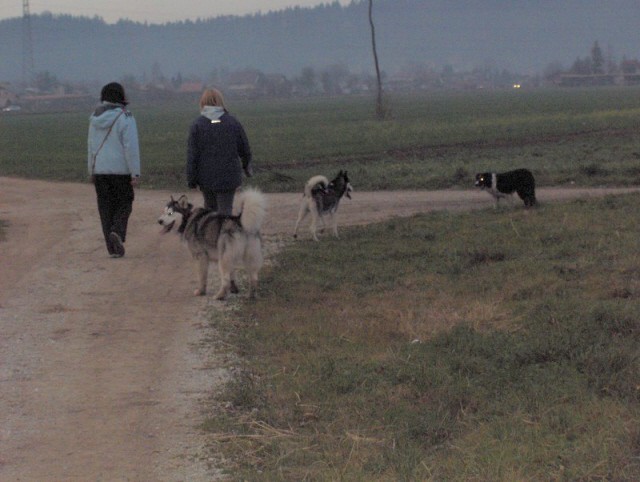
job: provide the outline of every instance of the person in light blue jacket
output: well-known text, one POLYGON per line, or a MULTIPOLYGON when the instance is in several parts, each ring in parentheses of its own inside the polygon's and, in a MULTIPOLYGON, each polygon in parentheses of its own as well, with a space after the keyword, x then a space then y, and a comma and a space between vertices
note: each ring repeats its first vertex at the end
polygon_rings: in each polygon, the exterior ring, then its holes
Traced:
POLYGON ((140 157, 137 127, 134 117, 126 108, 128 102, 121 84, 113 82, 104 86, 101 91, 100 103, 90 117, 88 139, 88 172, 96 190, 98 209, 107 250, 111 257, 122 257, 125 253, 124 245, 126 238, 128 221, 131 214, 134 197, 134 188, 139 184, 140 170, 140 157))

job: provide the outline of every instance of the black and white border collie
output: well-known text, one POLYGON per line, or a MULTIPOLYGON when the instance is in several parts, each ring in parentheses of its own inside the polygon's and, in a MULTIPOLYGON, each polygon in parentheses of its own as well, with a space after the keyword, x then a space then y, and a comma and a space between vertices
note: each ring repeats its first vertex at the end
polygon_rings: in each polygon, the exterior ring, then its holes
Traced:
POLYGON ((535 206, 537 202, 535 195, 535 182, 532 172, 526 169, 517 169, 508 172, 500 173, 488 172, 475 174, 475 186, 490 193, 495 198, 495 206, 497 209, 499 200, 508 196, 512 196, 515 191, 524 202, 526 208, 535 206))

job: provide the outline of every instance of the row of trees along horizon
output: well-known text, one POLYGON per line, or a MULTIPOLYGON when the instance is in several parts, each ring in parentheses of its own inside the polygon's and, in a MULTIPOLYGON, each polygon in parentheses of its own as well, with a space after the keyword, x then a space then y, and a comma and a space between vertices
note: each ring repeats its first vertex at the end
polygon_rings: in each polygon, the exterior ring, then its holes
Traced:
MULTIPOLYGON (((289 96, 293 94, 306 95, 323 94, 334 95, 374 91, 376 79, 372 74, 351 72, 346 65, 335 65, 319 70, 309 67, 302 68, 300 74, 290 79, 280 74, 266 74, 256 69, 246 69, 235 71, 215 68, 206 79, 184 78, 180 72, 167 78, 159 62, 154 62, 149 73, 139 77, 129 74, 119 79, 131 89, 154 89, 177 91, 186 83, 196 81, 205 85, 231 86, 243 82, 248 78, 260 79, 263 88, 255 90, 256 94, 289 96)), ((392 75, 381 69, 381 79, 386 90, 421 90, 440 87, 463 88, 483 87, 510 88, 515 83, 521 83, 525 80, 522 75, 498 69, 489 63, 467 72, 457 72, 448 64, 438 71, 425 65, 415 65, 392 75)), ((594 75, 627 75, 640 74, 640 60, 623 58, 619 63, 603 52, 596 40, 588 56, 578 57, 568 69, 556 63, 551 63, 541 76, 527 78, 529 86, 538 86, 544 83, 558 83, 563 75, 589 76, 594 75)), ((32 85, 37 92, 48 93, 63 90, 66 94, 84 90, 82 85, 61 81, 49 71, 35 73, 32 85)), ((88 90, 94 86, 84 86, 88 90)))

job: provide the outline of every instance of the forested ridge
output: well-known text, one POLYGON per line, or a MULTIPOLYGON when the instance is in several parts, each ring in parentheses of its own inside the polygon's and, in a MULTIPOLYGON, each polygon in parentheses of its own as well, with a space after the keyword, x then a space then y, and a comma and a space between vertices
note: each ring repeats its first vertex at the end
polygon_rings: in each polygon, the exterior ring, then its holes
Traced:
MULTIPOLYGON (((252 68, 268 73, 297 74, 305 67, 322 68, 333 65, 343 65, 354 72, 369 72, 373 69, 366 1, 355 1, 345 7, 337 3, 310 8, 295 8, 238 17, 228 16, 155 25, 122 20, 108 25, 102 19, 49 14, 31 15, 35 71, 48 71, 62 80, 89 80, 128 75, 139 77, 149 73, 156 64, 166 76, 205 77, 216 71, 252 68)), ((636 58, 640 52, 640 38, 637 34, 640 15, 636 0, 509 0, 455 0, 374 0, 374 15, 381 68, 389 74, 410 66, 425 65, 438 70, 448 65, 457 70, 485 64, 525 73, 540 71, 553 61, 568 65, 587 52, 596 39, 616 61, 626 56, 636 58)), ((19 79, 22 71, 22 18, 0 20, 0 82, 19 79)))

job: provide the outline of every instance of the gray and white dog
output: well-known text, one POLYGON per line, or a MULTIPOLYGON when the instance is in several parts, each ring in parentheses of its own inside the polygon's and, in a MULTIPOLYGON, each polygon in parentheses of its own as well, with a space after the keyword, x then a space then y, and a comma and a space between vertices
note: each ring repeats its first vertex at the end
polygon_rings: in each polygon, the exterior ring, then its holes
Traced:
POLYGON ((262 248, 260 230, 266 215, 266 199, 260 191, 253 189, 248 189, 236 195, 234 210, 238 215, 221 215, 212 210, 201 208, 194 208, 185 195, 180 196, 177 200, 171 199, 166 206, 163 214, 159 217, 158 222, 163 228, 161 233, 168 233, 175 228, 187 245, 197 264, 198 279, 199 285, 193 294, 201 296, 206 294, 209 263, 217 262, 221 280, 221 286, 214 299, 223 300, 231 293, 237 293, 236 270, 242 266, 246 269, 249 279, 249 297, 255 297, 258 284, 258 274, 263 264, 262 248))
POLYGON ((332 228, 334 236, 338 237, 336 214, 339 206, 340 201, 344 195, 350 199, 353 189, 350 183, 347 171, 341 170, 331 182, 324 175, 316 175, 309 179, 306 183, 294 231, 294 238, 297 238, 297 233, 300 222, 309 214, 311 214, 311 224, 310 228, 313 239, 318 242, 317 231, 318 219, 325 225, 324 218, 327 215, 331 220, 332 228))

